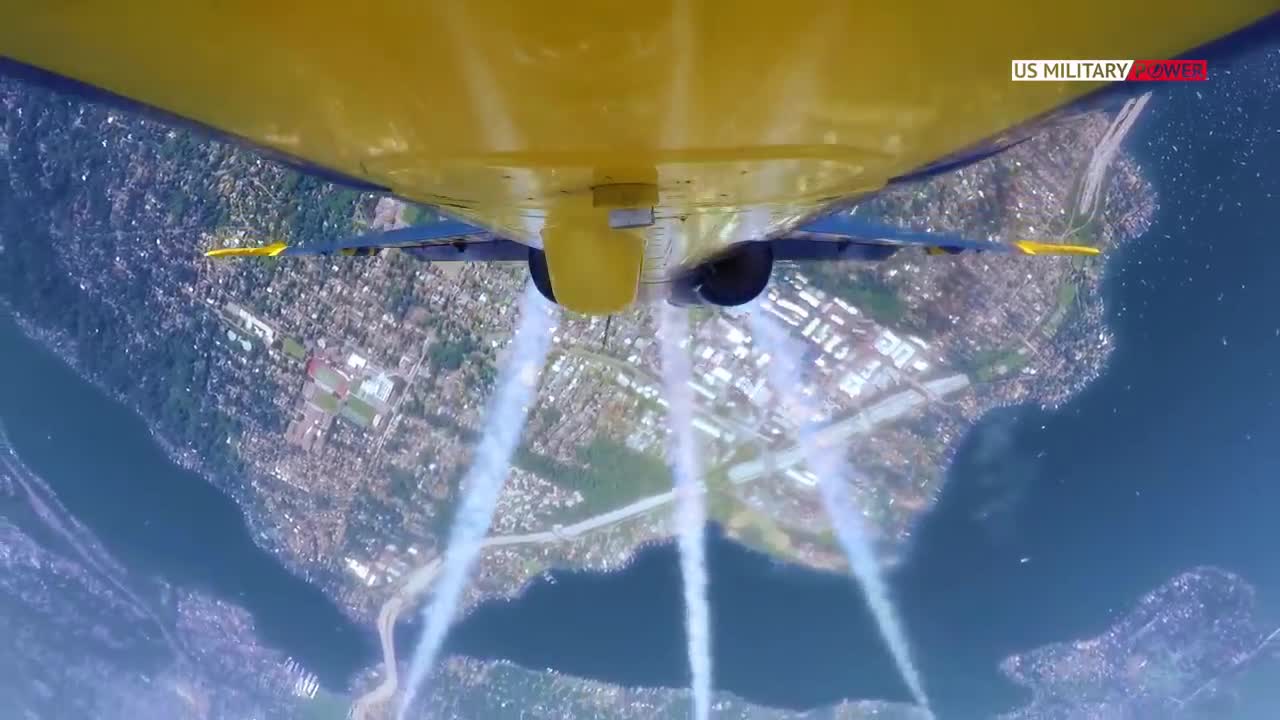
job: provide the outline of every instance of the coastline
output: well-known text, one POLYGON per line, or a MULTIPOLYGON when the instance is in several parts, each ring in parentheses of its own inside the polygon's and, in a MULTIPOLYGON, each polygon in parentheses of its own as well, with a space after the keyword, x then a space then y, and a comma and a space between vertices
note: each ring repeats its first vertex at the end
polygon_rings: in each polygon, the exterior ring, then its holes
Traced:
MULTIPOLYGON (((97 377, 84 371, 75 342, 62 332, 41 328, 23 316, 9 310, 20 330, 29 338, 47 348, 78 375, 116 402, 122 404, 143 421, 151 437, 175 465, 193 473, 218 489, 235 503, 248 529, 255 536, 253 541, 295 576, 324 588, 307 568, 270 541, 275 535, 274 528, 262 526, 262 513, 258 513, 248 488, 230 483, 210 472, 194 452, 174 445, 165 436, 162 428, 119 394, 110 392, 97 377)), ((569 563, 562 560, 539 558, 521 574, 507 575, 503 586, 496 588, 473 586, 467 595, 461 617, 466 617, 478 604, 487 600, 516 597, 525 591, 542 572, 561 570, 607 573, 628 567, 647 548, 670 541, 671 533, 664 527, 660 532, 631 545, 622 556, 599 558, 594 561, 569 563), (531 566, 547 559, 546 565, 531 566)), ((1048 409, 1060 406, 1097 378, 1105 369, 1105 361, 1076 379, 1070 391, 1046 404, 1033 393, 1015 402, 976 390, 972 411, 963 416, 967 427, 943 450, 941 467, 931 470, 946 473, 961 442, 992 410, 1003 407, 1032 404, 1048 409)), ((1098 328, 1093 322, 1100 320, 1102 331, 1106 331, 1105 305, 1101 298, 1101 288, 1105 272, 1088 274, 1087 295, 1098 303, 1096 312, 1086 312, 1081 319, 1076 308, 1072 323, 1086 322, 1090 324, 1074 329, 1082 332, 1098 328)), ((350 618, 361 624, 372 619, 335 599, 334 603, 350 618)), ((934 495, 931 505, 915 516, 912 527, 926 517, 938 498, 934 495)), ((789 562, 805 568, 810 564, 791 559, 789 562)), ((1015 376, 1014 382, 1027 382, 1015 376)), ((1107 359, 1113 349, 1108 347, 1107 359)))
MULTIPOLYGON (((176 467, 193 474, 231 500, 236 506, 255 545, 275 559, 287 572, 300 579, 325 589, 305 567, 263 539, 272 537, 271 528, 262 526, 258 514, 251 511, 250 502, 233 484, 223 482, 204 465, 193 451, 177 447, 165 437, 161 428, 119 393, 113 393, 93 374, 85 372, 79 359, 76 344, 60 331, 43 328, 14 310, 6 301, 0 298, 0 312, 6 313, 24 336, 47 350, 97 391, 141 420, 153 442, 176 467)), ((369 623, 370 619, 357 612, 355 608, 331 598, 335 606, 352 621, 361 624, 369 623)))

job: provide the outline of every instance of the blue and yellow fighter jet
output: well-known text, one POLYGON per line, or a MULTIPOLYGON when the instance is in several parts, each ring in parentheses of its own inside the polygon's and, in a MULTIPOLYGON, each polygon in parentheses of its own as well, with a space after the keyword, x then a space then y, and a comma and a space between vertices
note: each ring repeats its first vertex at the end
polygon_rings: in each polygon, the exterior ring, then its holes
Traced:
POLYGON ((1210 83, 1220 54, 1275 30, 1278 0, 1123 2, 1092 0, 1047 3, 1022 0, 786 0, 541 1, 483 0, 179 0, 6 0, 0 22, 0 70, 195 125, 332 180, 430 205, 454 221, 311 245, 220 249, 209 255, 373 254, 398 247, 430 260, 525 261, 541 292, 575 312, 609 314, 651 297, 733 306, 760 293, 778 259, 883 259, 902 246, 920 245, 934 252, 1095 253, 1093 248, 1022 241, 999 243, 878 226, 843 211, 888 186, 932 176, 996 154, 1058 119, 1131 84, 1010 82, 1011 60, 1033 58, 1208 58, 1210 83))

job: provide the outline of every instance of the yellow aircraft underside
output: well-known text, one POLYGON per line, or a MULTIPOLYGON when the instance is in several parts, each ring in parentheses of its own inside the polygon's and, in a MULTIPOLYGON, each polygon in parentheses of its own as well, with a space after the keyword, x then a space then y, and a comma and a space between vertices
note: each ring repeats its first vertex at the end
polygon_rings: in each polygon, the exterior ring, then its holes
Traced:
POLYGON ((1060 105, 1096 87, 1093 83, 1011 83, 1011 59, 1169 57, 1254 22, 1277 8, 1276 0, 1170 0, 1157 5, 1097 0, 1045 3, 1022 0, 889 1, 729 0, 698 2, 462 1, 400 0, 276 2, 257 0, 7 0, 0 28, 0 54, 106 89, 427 203, 520 242, 547 249, 553 283, 562 304, 603 313, 630 303, 638 276, 651 283, 732 243, 778 233, 833 202, 877 190, 888 180, 1060 105), (657 222, 648 229, 611 231, 591 189, 615 183, 657 186, 657 222))

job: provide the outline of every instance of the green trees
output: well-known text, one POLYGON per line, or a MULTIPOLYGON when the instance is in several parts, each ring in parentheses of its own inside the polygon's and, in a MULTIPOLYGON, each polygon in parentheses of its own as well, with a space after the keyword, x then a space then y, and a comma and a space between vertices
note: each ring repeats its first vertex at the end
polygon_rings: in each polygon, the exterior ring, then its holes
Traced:
POLYGON ((311 242, 340 239, 352 232, 356 206, 361 197, 358 192, 329 185, 313 177, 289 171, 283 184, 286 194, 285 202, 287 209, 284 222, 288 225, 291 244, 304 244, 311 242))
POLYGON ((903 321, 907 309, 896 290, 872 273, 857 270, 845 263, 813 264, 804 270, 815 287, 843 300, 862 311, 879 324, 891 326, 899 325, 903 321))
MULTIPOLYGON (((145 349, 126 354, 126 349, 132 347, 128 319, 80 291, 57 265, 52 248, 54 240, 33 223, 16 221, 12 212, 5 212, 0 228, 5 238, 5 261, 0 263, 0 291, 15 310, 42 327, 61 331, 76 342, 76 357, 81 367, 111 392, 122 395, 148 419, 158 423, 169 440, 193 448, 215 472, 238 472, 240 464, 227 438, 238 439, 240 423, 224 415, 211 401, 211 366, 196 350, 189 335, 173 333, 145 349)), ((194 328, 206 337, 211 330, 193 320, 194 328)))
POLYGON ((413 501, 418 485, 418 480, 413 472, 397 466, 392 466, 388 472, 389 486, 388 491, 390 496, 407 503, 413 501))
MULTIPOLYGON (((519 446, 513 459, 514 466, 568 490, 580 492, 584 501, 575 508, 575 516, 585 517, 614 509, 646 496, 658 494, 672 488, 672 478, 664 460, 631 449, 621 442, 604 436, 598 436, 576 451, 578 463, 567 463, 537 452, 526 445, 519 446)), ((450 418, 428 413, 425 419, 434 426, 450 431, 466 442, 473 444, 479 440, 476 432, 460 426, 450 418)))
POLYGON ((671 475, 664 461, 628 448, 625 444, 603 436, 597 436, 589 444, 578 449, 577 456, 582 465, 570 465, 536 453, 523 445, 517 452, 514 465, 528 472, 535 474, 568 490, 579 492, 585 501, 575 509, 584 517, 615 509, 641 498, 669 490, 672 484, 671 475))
POLYGON ((433 374, 443 371, 449 372, 459 369, 470 355, 479 349, 479 342, 471 333, 462 332, 447 339, 436 342, 428 349, 428 362, 433 374))
POLYGON ((206 157, 213 155, 209 145, 185 142, 181 133, 164 142, 147 142, 146 132, 161 132, 145 126, 131 129, 106 124, 104 111, 33 90, 25 95, 21 113, 9 113, 5 118, 11 153, 7 160, 0 157, 0 176, 7 187, 0 197, 0 296, 16 311, 39 326, 71 339, 79 368, 158 425, 167 440, 194 449, 211 470, 228 474, 241 469, 234 448, 242 423, 221 413, 213 397, 214 367, 196 347, 207 347, 217 325, 197 314, 166 320, 181 327, 148 326, 139 319, 157 317, 150 305, 154 286, 191 282, 190 267, 155 267, 143 257, 128 265, 128 272, 112 272, 108 264, 117 254, 128 257, 133 247, 154 246, 152 238, 127 246, 114 235, 113 202, 138 214, 125 216, 142 228, 155 225, 159 237, 168 222, 197 223, 217 201, 206 157), (139 161, 128 154, 135 147, 149 157, 144 160, 149 178, 127 187, 121 165, 139 161), (81 289, 67 267, 85 271, 84 276, 110 285, 108 303, 81 289), (104 135, 138 133, 137 141, 123 152, 104 140, 104 135), (172 162, 192 162, 177 175, 172 162))

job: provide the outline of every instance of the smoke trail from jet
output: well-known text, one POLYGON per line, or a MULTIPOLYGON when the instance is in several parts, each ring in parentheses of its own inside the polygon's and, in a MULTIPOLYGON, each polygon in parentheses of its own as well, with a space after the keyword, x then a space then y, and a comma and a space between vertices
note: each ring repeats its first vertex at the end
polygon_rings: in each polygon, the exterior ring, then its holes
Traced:
POLYGON ((898 669, 915 701, 928 712, 929 704, 920 675, 913 662, 905 632, 891 599, 861 515, 850 496, 847 483, 851 470, 840 447, 831 447, 819 437, 814 424, 815 410, 805 398, 795 391, 801 377, 800 360, 802 352, 787 332, 757 305, 749 313, 753 338, 771 357, 767 367, 769 383, 780 401, 792 403, 793 410, 799 413, 799 443, 809 469, 818 476, 821 499, 854 575, 858 580, 867 603, 898 669))
POLYGON ((692 400, 690 360, 686 346, 689 335, 688 315, 685 309, 663 304, 660 313, 660 337, 664 381, 671 435, 668 452, 675 479, 677 502, 675 512, 686 615, 687 650, 691 670, 694 720, 707 720, 710 714, 711 692, 711 654, 705 543, 706 510, 692 429, 692 400))
POLYGON ((512 346, 487 409, 486 425, 469 470, 462 483, 463 497, 454 519, 442 568, 431 602, 423 611, 424 631, 409 668, 405 693, 397 717, 403 720, 437 658, 490 525, 496 503, 507 476, 511 458, 517 447, 530 405, 533 401, 539 374, 547 355, 558 312, 542 298, 530 282, 526 287, 520 306, 520 318, 512 346))

